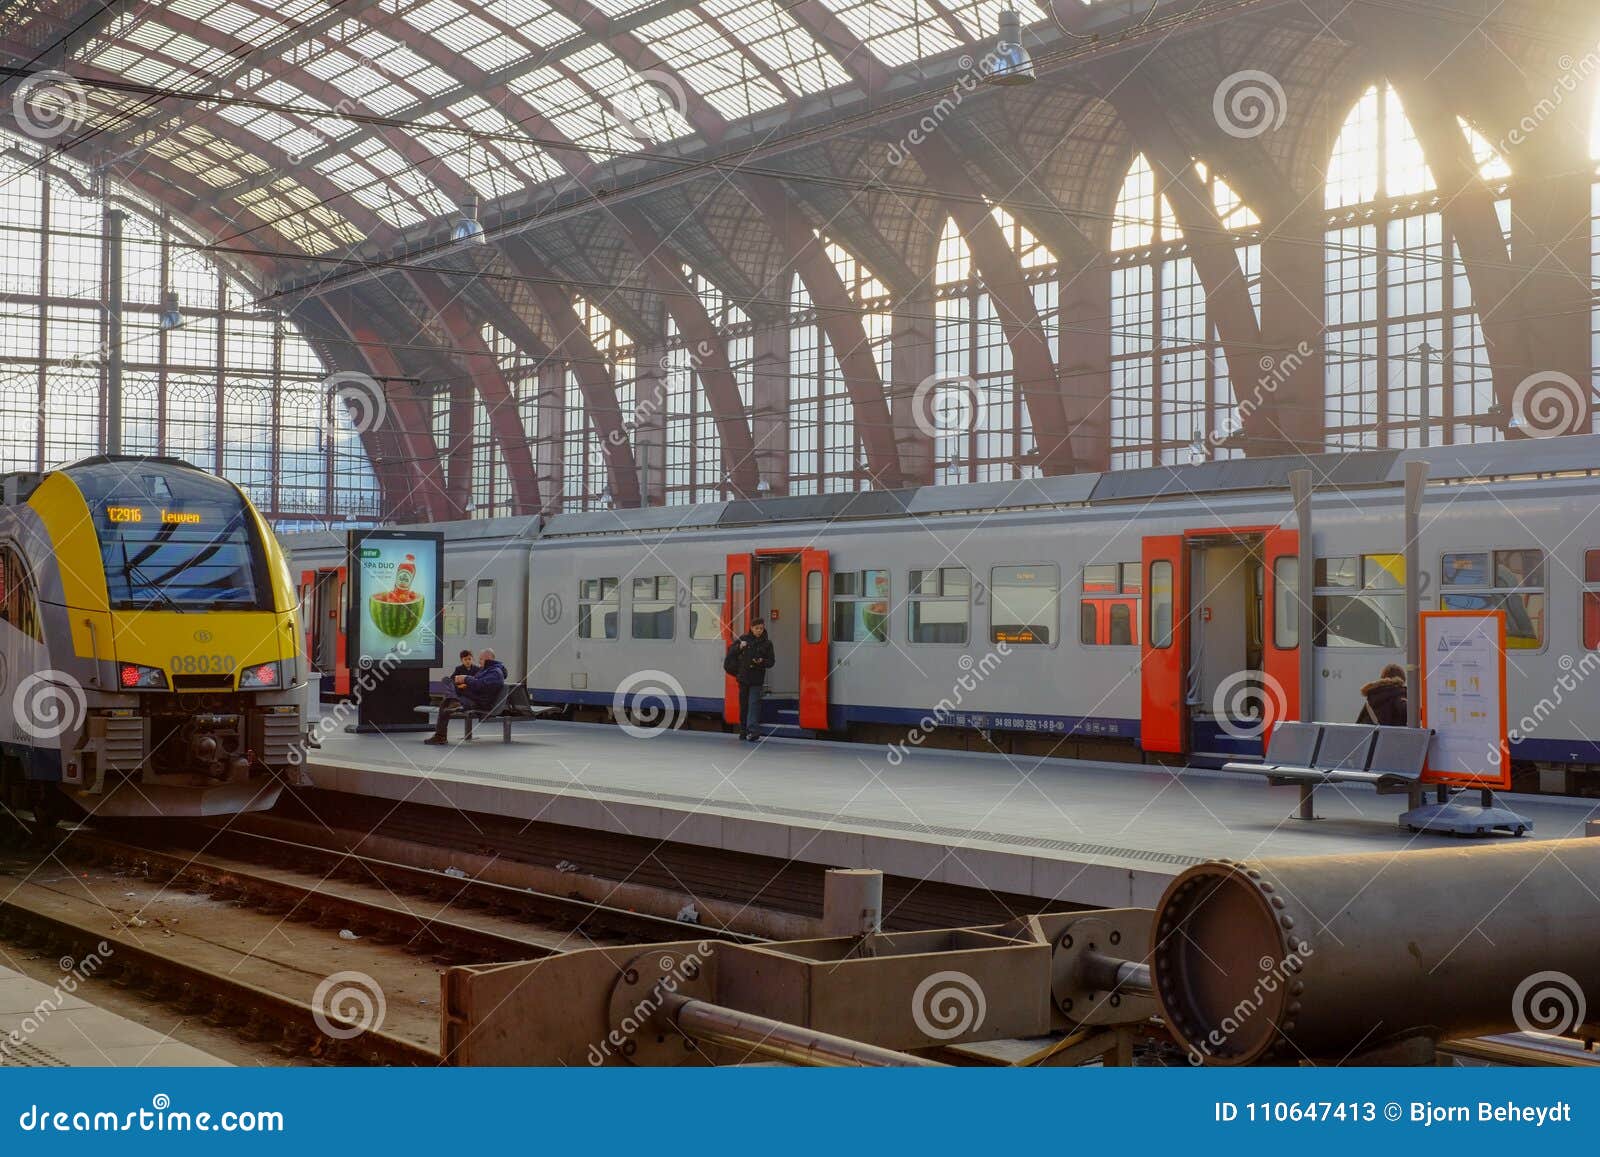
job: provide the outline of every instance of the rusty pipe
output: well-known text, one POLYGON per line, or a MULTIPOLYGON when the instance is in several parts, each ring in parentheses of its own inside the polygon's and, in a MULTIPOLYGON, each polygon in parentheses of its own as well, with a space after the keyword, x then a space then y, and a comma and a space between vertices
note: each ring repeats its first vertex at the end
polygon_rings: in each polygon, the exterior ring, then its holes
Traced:
POLYGON ((1159 1004, 1170 1030, 1198 1062, 1232 1065, 1345 1059, 1421 1038, 1450 1040, 1532 1028, 1557 1035, 1591 1035, 1600 1028, 1600 841, 1575 839, 1421 851, 1199 864, 1172 882, 1157 907, 1153 970, 1159 1004))
POLYGON ((696 1040, 744 1050, 769 1058, 803 1066, 844 1067, 944 1067, 935 1062, 906 1053, 863 1043, 703 1001, 680 997, 669 999, 665 1010, 679 1030, 696 1040))

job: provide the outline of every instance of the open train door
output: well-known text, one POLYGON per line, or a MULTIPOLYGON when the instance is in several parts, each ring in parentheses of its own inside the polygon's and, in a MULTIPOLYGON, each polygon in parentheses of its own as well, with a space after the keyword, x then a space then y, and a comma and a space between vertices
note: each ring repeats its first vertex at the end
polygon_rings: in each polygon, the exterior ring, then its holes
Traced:
POLYGON ((1264 710, 1263 751, 1270 738, 1272 728, 1282 720, 1301 720, 1300 654, 1299 623, 1299 533, 1295 530, 1273 529, 1263 535, 1263 559, 1266 583, 1262 660, 1266 689, 1264 710))
POLYGON ((347 663, 347 642, 344 622, 347 567, 301 571, 301 601, 305 639, 305 651, 310 668, 321 676, 323 693, 335 695, 349 694, 350 676, 347 663))
MULTIPOLYGON (((758 608, 753 578, 756 558, 750 553, 728 554, 726 561, 726 600, 723 618, 723 638, 725 650, 748 629, 751 614, 758 608)), ((734 676, 725 674, 724 719, 728 724, 740 724, 740 698, 738 684, 734 676)))
POLYGON ((1183 535, 1146 537, 1143 541, 1142 562, 1145 593, 1145 619, 1141 645, 1141 746, 1147 752, 1186 754, 1190 748, 1186 691, 1189 637, 1189 604, 1187 588, 1187 559, 1183 535))
POLYGON ((826 550, 807 548, 800 551, 803 591, 800 654, 799 726, 820 732, 828 730, 828 684, 830 663, 829 626, 827 611, 830 574, 829 554, 826 550))

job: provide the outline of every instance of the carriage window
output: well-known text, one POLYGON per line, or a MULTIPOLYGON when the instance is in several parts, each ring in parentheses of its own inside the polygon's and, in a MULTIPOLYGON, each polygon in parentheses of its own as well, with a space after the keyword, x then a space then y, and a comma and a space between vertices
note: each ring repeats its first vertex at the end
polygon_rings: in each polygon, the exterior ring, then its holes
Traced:
POLYGON ((833 577, 833 641, 886 643, 890 592, 889 574, 888 570, 868 570, 837 573, 833 577))
POLYGON ((1582 623, 1584 647, 1589 650, 1600 650, 1600 550, 1586 551, 1585 558, 1584 590, 1582 597, 1582 623))
POLYGON ((1084 567, 1083 596, 1080 608, 1080 642, 1086 646, 1130 646, 1139 644, 1137 629, 1140 596, 1140 564, 1097 564, 1084 567))
POLYGON ((740 637, 747 631, 748 604, 746 596, 746 576, 743 572, 732 575, 729 614, 728 616, 732 638, 740 637))
POLYGON ((631 615, 631 630, 633 639, 671 640, 673 636, 677 593, 677 580, 670 575, 633 579, 631 615))
POLYGON ((443 610, 443 632, 445 636, 457 638, 466 636, 466 600, 467 582, 463 580, 450 580, 445 583, 445 604, 443 610))
POLYGON ((1371 647, 1397 649, 1405 647, 1404 596, 1405 569, 1403 555, 1382 554, 1316 560, 1317 587, 1314 594, 1315 645, 1327 647, 1371 647))
POLYGON ((494 634, 496 593, 494 580, 478 580, 476 585, 475 634, 482 636, 494 634))
POLYGON ((0 619, 36 641, 43 641, 42 628, 38 614, 36 597, 33 582, 21 555, 14 549, 7 547, 3 553, 3 563, 0 567, 0 619))
POLYGON ((1273 596, 1274 646, 1279 649, 1293 649, 1299 646, 1299 558, 1291 556, 1284 556, 1274 560, 1274 591, 1273 596))
POLYGON ((1157 561, 1150 565, 1150 634, 1151 646, 1158 649, 1168 649, 1173 643, 1174 622, 1173 618, 1174 598, 1173 567, 1170 561, 1157 561))
POLYGON ((823 577, 821 571, 814 570, 807 573, 806 580, 806 642, 814 644, 822 641, 824 606, 823 577))
POLYGON ((991 572, 991 642, 1025 645, 1051 645, 1054 641, 1058 615, 1059 571, 1054 564, 1037 566, 1010 566, 993 568, 991 572))
POLYGON ((1545 593, 1545 555, 1540 549, 1516 550, 1443 555, 1441 566, 1442 583, 1450 592, 1440 596, 1440 608, 1447 610, 1503 610, 1505 615, 1506 644, 1508 649, 1537 650, 1544 646, 1546 598, 1545 593))
POLYGON ((910 571, 908 610, 908 638, 911 643, 966 645, 969 638, 971 581, 969 572, 962 566, 910 571))
POLYGON ((580 579, 577 632, 578 638, 594 640, 616 639, 618 635, 620 608, 619 586, 617 578, 580 579))
POLYGON ((721 575, 693 576, 690 580, 690 638, 696 640, 717 639, 721 638, 721 604, 725 594, 725 576, 721 575))

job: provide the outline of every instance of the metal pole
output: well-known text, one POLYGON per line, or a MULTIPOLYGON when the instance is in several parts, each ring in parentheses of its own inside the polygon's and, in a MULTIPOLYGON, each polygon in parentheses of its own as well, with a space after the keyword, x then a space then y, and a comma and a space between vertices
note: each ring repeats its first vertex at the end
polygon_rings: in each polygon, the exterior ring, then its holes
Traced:
MULTIPOLYGON (((1314 615, 1315 565, 1312 501, 1314 487, 1312 472, 1308 469, 1292 471, 1289 477, 1298 530, 1297 590, 1296 595, 1299 696, 1299 717, 1302 722, 1315 721, 1315 622, 1314 615)), ((1315 820, 1314 787, 1307 782, 1300 785, 1300 819, 1315 820)))
MULTIPOLYGON (((1406 462, 1404 486, 1404 574, 1404 621, 1406 626, 1407 727, 1420 727, 1422 646, 1420 622, 1422 565, 1420 545, 1420 513, 1430 466, 1425 460, 1406 462)), ((1409 807, 1413 809, 1423 806, 1424 790, 1421 785, 1412 785, 1408 790, 1409 807)), ((1448 797, 1442 787, 1441 796, 1448 797)))
POLYGON ((123 285, 123 249, 122 244, 124 211, 109 208, 105 213, 105 242, 107 260, 106 313, 107 317, 105 361, 106 369, 106 453, 115 455, 122 453, 122 422, 123 362, 122 347, 123 285))
POLYGON ((807 1066, 836 1067, 945 1067, 936 1062, 894 1050, 874 1046, 698 1000, 676 997, 670 1001, 667 1009, 677 1028, 690 1037, 710 1043, 742 1049, 770 1058, 807 1066))
POLYGON ((1406 462, 1404 487, 1405 585, 1405 609, 1407 665, 1408 727, 1419 727, 1420 713, 1421 638, 1420 625, 1422 561, 1420 547, 1420 512, 1430 468, 1428 461, 1417 460, 1406 462))
POLYGON ((1421 400, 1420 405, 1421 427, 1421 446, 1427 449, 1431 443, 1431 439, 1429 426, 1431 411, 1430 391, 1431 387, 1431 369, 1433 356, 1439 352, 1425 340, 1417 349, 1421 362, 1421 400))

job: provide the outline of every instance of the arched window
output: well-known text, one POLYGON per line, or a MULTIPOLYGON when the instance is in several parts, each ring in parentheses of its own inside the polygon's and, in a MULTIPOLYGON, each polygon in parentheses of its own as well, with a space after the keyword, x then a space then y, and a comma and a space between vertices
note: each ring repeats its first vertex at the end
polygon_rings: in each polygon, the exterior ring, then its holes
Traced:
MULTIPOLYGON (((562 432, 562 509, 569 511, 609 508, 613 506, 605 450, 589 415, 576 368, 569 364, 565 369, 562 432)), ((574 300, 574 308, 591 342, 615 384, 622 421, 630 422, 634 407, 635 360, 633 340, 600 307, 580 296, 574 300)))
MULTIPOLYGON (((1454 239, 1444 231, 1442 198, 1398 93, 1388 84, 1369 88, 1350 112, 1334 146, 1327 177, 1325 426, 1328 449, 1393 448, 1496 440, 1502 433, 1488 415, 1494 401, 1491 370, 1466 271, 1454 239)), ((1482 177, 1503 194, 1511 172, 1492 146, 1464 120, 1460 123, 1482 177)), ((1498 202, 1502 231, 1509 233, 1509 203, 1503 195, 1498 202)))
POLYGON ((108 376, 105 267, 106 210, 123 210, 122 451, 174 455, 237 481, 268 519, 305 524, 337 518, 369 522, 379 514, 379 484, 343 405, 330 406, 325 370, 315 352, 281 316, 256 309, 254 289, 211 259, 206 247, 144 199, 114 185, 106 196, 92 195, 90 175, 65 156, 43 154, 29 142, 0 136, 0 218, 4 218, 7 304, 0 328, 0 468, 43 469, 105 450, 108 376), (182 325, 162 330, 158 322, 164 289, 178 293, 182 325))
MULTIPOLYGON (((977 273, 966 242, 955 220, 948 219, 941 234, 935 268, 936 302, 935 374, 946 384, 935 394, 934 482, 956 483, 1037 477, 1040 469, 1028 460, 1034 450, 1031 417, 1015 381, 1012 351, 994 301, 977 273), (970 383, 971 389, 952 388, 951 383, 970 383)), ((997 205, 990 208, 1017 257, 1042 324, 1051 358, 1059 363, 1059 266, 1057 257, 1005 209, 997 205)))
MULTIPOLYGON (((1595 295, 1595 303, 1591 311, 1593 385, 1594 391, 1600 391, 1600 97, 1597 97, 1591 128, 1591 158, 1596 164, 1596 180, 1591 189, 1591 282, 1595 295)), ((1600 404, 1592 407, 1591 429, 1600 433, 1600 404)), ((0 407, 4 406, 3 395, 0 395, 0 407)))
MULTIPOLYGON (((730 495, 723 463, 720 432, 698 372, 701 355, 691 346, 669 314, 667 322, 668 352, 665 362, 665 494, 668 505, 719 501, 730 495)), ((749 317, 706 278, 684 265, 683 276, 694 289, 718 333, 722 335, 740 397, 740 412, 748 423, 752 403, 754 362, 753 332, 749 317)))
MULTIPOLYGON (((1236 428, 1234 392, 1216 326, 1209 316, 1205 290, 1167 196, 1158 189, 1157 175, 1145 156, 1135 156, 1117 198, 1112 224, 1111 463, 1113 469, 1188 462, 1200 459, 1243 456, 1243 449, 1227 444, 1227 434, 1236 428)), ((1245 279, 1259 320, 1260 303, 1260 247, 1255 234, 1261 222, 1221 178, 1196 161, 1196 172, 1207 188, 1220 223, 1237 234, 1239 276, 1245 279)))
MULTIPOLYGON (((799 273, 791 277, 791 323, 789 337, 789 493, 800 495, 871 488, 864 449, 842 370, 799 273)), ((824 240, 825 247, 860 315, 882 382, 890 383, 892 319, 888 290, 857 258, 836 244, 824 240)))

